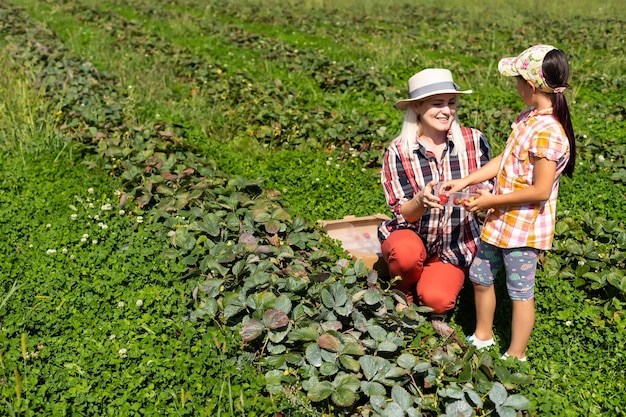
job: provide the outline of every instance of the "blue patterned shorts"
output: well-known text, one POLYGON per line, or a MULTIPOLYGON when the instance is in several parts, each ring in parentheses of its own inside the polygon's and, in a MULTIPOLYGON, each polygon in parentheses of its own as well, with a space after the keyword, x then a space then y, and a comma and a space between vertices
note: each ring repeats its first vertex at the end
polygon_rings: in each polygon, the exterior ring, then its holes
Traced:
POLYGON ((534 296, 534 288, 538 254, 540 250, 533 248, 527 247, 507 249, 508 248, 499 248, 479 240, 476 256, 470 268, 469 275, 470 280, 474 283, 486 286, 492 285, 498 272, 503 265, 505 269, 507 289, 509 296, 512 300, 531 300, 534 296))

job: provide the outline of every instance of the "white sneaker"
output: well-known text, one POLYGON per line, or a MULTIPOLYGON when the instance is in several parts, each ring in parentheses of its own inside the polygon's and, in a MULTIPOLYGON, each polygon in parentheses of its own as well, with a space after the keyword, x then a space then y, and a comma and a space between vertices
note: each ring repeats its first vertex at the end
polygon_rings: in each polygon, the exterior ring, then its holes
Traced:
POLYGON ((522 362, 526 362, 527 360, 527 358, 525 357, 521 358, 517 358, 512 356, 507 353, 509 352, 505 352, 503 356, 499 359, 504 360, 505 360, 509 358, 510 357, 518 360, 522 362))
POLYGON ((477 349, 481 349, 488 348, 496 344, 493 338, 491 338, 487 340, 481 340, 477 338, 473 333, 471 336, 466 337, 466 341, 471 345, 475 346, 477 349))

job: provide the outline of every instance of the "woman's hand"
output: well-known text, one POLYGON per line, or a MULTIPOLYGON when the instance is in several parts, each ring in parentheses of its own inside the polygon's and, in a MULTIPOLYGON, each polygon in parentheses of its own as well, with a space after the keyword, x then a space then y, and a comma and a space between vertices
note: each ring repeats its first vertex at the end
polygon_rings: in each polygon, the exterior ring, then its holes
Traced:
POLYGON ((426 209, 432 209, 434 208, 443 209, 443 207, 440 203, 440 199, 438 195, 433 194, 433 189, 437 186, 438 182, 437 180, 433 180, 426 185, 414 199, 417 198, 418 200, 418 204, 422 205, 426 209))

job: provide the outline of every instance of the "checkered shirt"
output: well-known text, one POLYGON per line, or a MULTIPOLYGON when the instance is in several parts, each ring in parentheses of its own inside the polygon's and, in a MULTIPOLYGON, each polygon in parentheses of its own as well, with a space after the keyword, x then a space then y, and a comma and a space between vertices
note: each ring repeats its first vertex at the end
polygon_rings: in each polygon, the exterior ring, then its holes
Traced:
POLYGON ((468 266, 473 259, 480 233, 480 225, 475 215, 466 211, 461 207, 444 206, 444 210, 434 209, 427 210, 417 222, 407 223, 400 212, 401 206, 412 198, 433 179, 437 179, 440 184, 448 180, 462 178, 486 164, 490 158, 490 147, 479 130, 461 127, 467 151, 463 155, 450 156, 451 149, 454 145, 449 134, 448 143, 439 162, 435 155, 417 142, 410 159, 403 154, 398 139, 392 142, 385 153, 381 175, 381 180, 389 208, 395 217, 382 223, 379 228, 379 238, 382 243, 395 229, 413 229, 423 240, 429 257, 437 255, 445 262, 461 266, 468 266))
POLYGON ((490 209, 486 216, 481 236, 482 240, 495 246, 503 248, 531 247, 542 250, 551 249, 554 234, 556 209, 560 175, 569 161, 569 141, 560 123, 552 114, 552 109, 541 111, 530 108, 520 114, 507 141, 499 171, 497 175, 494 192, 498 194, 512 193, 532 185, 534 165, 530 162, 530 157, 544 158, 558 163, 550 197, 547 201, 520 206, 503 206, 490 209))

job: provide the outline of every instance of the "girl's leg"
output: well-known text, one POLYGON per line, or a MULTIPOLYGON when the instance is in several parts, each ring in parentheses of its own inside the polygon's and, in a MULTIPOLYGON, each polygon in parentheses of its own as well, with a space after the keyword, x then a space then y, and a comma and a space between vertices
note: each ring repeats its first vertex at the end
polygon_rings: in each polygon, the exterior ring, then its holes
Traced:
POLYGON ((534 325, 535 316, 534 303, 534 299, 528 300, 513 300, 512 303, 513 308, 512 317, 512 325, 511 342, 507 351, 508 354, 519 359, 524 359, 526 356, 526 350, 534 325))
POLYGON ((535 318, 534 299, 534 289, 535 275, 539 251, 532 248, 519 248, 513 249, 505 250, 505 265, 507 280, 507 287, 509 295, 512 301, 513 310, 512 315, 512 323, 511 342, 507 352, 511 356, 517 357, 519 359, 524 359, 526 355, 526 350, 534 325, 535 318))
POLYGON ((492 245, 479 241, 476 256, 470 268, 470 279, 473 283, 476 313, 476 325, 474 336, 481 341, 487 341, 493 338, 493 324, 496 305, 496 299, 494 283, 495 277, 503 263, 500 249, 492 245))
POLYGON ((494 285, 485 286, 481 284, 473 283, 476 314, 476 325, 474 333, 474 336, 480 340, 486 341, 493 338, 493 331, 492 333, 496 304, 496 298, 494 285))
POLYGON ((422 240, 413 230, 396 230, 382 243, 381 247, 383 257, 387 264, 389 269, 390 277, 394 278, 399 275, 402 279, 396 283, 396 288, 404 293, 411 303, 416 291, 417 284, 420 279, 426 259, 426 250, 422 240))
POLYGON ((443 262, 436 256, 429 259, 424 266, 420 280, 418 281, 416 289, 420 305, 424 305, 433 308, 433 314, 442 314, 454 308, 456 304, 456 301, 465 281, 466 268, 443 262))

